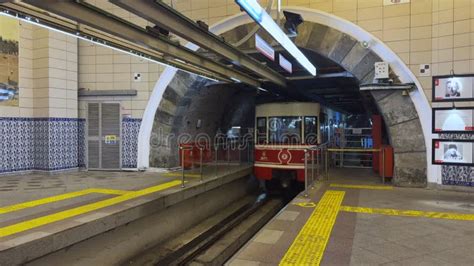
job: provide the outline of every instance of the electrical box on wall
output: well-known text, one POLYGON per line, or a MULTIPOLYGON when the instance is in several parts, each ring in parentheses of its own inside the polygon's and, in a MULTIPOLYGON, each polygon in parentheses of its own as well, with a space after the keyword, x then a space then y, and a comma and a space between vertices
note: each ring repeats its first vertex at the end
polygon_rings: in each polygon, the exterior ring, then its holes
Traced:
POLYGON ((389 77, 389 64, 386 62, 376 62, 374 66, 375 68, 375 79, 388 79, 389 77))

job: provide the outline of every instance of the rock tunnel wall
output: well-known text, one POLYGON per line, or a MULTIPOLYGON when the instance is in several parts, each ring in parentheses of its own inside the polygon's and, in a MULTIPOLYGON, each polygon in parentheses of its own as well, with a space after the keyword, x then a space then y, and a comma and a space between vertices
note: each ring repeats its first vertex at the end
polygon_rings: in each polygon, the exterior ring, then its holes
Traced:
MULTIPOLYGON (((247 106, 244 111, 234 108, 235 119, 242 121, 247 114, 253 119, 253 114, 249 107, 248 98, 242 97, 235 97, 235 89, 215 88, 200 94, 201 88, 207 84, 203 79, 180 71, 166 89, 164 98, 156 113, 152 136, 157 133, 159 128, 163 127, 164 134, 188 132, 197 133, 188 122, 199 117, 210 116, 208 123, 212 123, 205 130, 210 134, 215 133, 219 125, 223 125, 222 117, 227 114, 225 109, 230 101, 247 106)), ((426 154, 425 143, 419 118, 414 105, 409 96, 404 96, 398 91, 376 91, 371 93, 384 119, 389 136, 390 143, 394 148, 394 184, 401 186, 425 186, 427 182, 426 165, 426 154)), ((362 84, 372 82, 374 75, 374 63, 383 60, 371 50, 363 47, 359 42, 350 36, 327 26, 310 22, 305 22, 298 27, 299 33, 295 40, 296 45, 313 51, 330 59, 339 64, 354 75, 362 84)), ((163 167, 173 165, 177 157, 176 151, 169 146, 154 145, 152 137, 150 159, 150 167, 163 167)), ((253 23, 237 27, 232 30, 222 34, 227 42, 234 43, 242 39, 254 27, 253 23)), ((238 49, 255 49, 253 37, 238 49)), ((271 39, 264 32, 258 33, 270 43, 271 39)), ((393 79, 397 82, 397 76, 392 72, 393 79)))
POLYGON ((194 141, 197 135, 214 137, 219 130, 223 133, 232 126, 253 127, 255 110, 255 92, 237 88, 231 85, 218 84, 189 73, 178 71, 176 75, 166 89, 155 116, 152 132, 150 149, 150 167, 177 167, 179 162, 178 149, 178 143, 194 141), (202 121, 198 128, 198 120, 202 121))

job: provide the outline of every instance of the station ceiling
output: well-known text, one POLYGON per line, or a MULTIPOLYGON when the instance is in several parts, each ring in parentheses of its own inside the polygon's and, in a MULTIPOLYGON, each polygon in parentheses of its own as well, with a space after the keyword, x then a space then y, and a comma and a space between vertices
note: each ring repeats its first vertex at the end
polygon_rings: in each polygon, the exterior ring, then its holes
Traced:
MULTIPOLYGON (((264 63, 269 67, 289 79, 287 88, 280 88, 269 83, 265 84, 264 88, 272 92, 280 95, 280 100, 287 100, 287 98, 303 101, 317 101, 344 112, 354 114, 373 114, 378 112, 375 108, 372 97, 366 93, 359 90, 359 81, 337 63, 315 52, 299 47, 303 52, 317 68, 319 74, 315 77, 309 76, 306 70, 301 67, 283 50, 275 47, 277 51, 283 53, 285 57, 291 61, 293 65, 293 73, 289 73, 281 67, 277 63, 270 60, 256 50, 244 51, 259 61, 264 63)), ((261 102, 272 101, 272 96, 266 95, 262 95, 261 102)))

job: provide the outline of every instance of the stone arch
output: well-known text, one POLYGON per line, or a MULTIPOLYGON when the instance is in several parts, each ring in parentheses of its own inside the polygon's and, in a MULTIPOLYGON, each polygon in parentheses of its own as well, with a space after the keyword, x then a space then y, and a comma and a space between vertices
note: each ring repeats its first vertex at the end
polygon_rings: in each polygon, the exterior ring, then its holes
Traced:
MULTIPOLYGON (((305 21, 299 28, 299 33, 295 41, 297 45, 321 54, 341 65, 362 83, 371 81, 374 75, 373 66, 375 62, 386 61, 391 64, 393 77, 402 82, 414 82, 418 88, 407 97, 396 91, 373 92, 372 94, 385 121, 391 144, 395 152, 395 168, 394 183, 401 186, 424 186, 427 182, 427 175, 430 171, 427 159, 427 152, 430 148, 429 117, 431 113, 429 105, 419 83, 410 71, 398 57, 380 41, 352 23, 320 11, 302 8, 286 8, 290 11, 302 14, 305 21), (359 44, 364 40, 370 44, 368 49, 359 44)), ((154 113, 152 122, 153 128, 150 128, 150 118, 146 121, 145 117, 140 131, 139 150, 139 166, 146 166, 147 155, 151 167, 166 166, 175 163, 172 158, 176 157, 172 147, 159 138, 185 132, 192 133, 192 126, 188 122, 198 117, 190 117, 192 113, 205 113, 209 114, 209 110, 203 109, 201 105, 212 99, 212 93, 208 92, 207 96, 199 98, 202 88, 208 86, 211 82, 192 74, 171 70, 161 75, 153 94, 162 94, 159 103, 147 109, 145 116, 150 112, 154 113), (142 133, 151 131, 150 138, 142 133), (150 139, 150 145, 142 144, 150 139)), ((213 32, 223 35, 227 41, 234 42, 246 35, 254 25, 246 15, 240 14, 225 20, 212 28, 213 32)), ((250 92, 237 96, 238 89, 213 85, 211 90, 218 99, 220 112, 225 112, 226 98, 237 104, 244 104, 250 92)), ((237 114, 241 120, 247 115, 251 115, 251 109, 237 114)), ((217 125, 207 127, 209 133, 216 130, 217 125)), ((223 117, 215 114, 213 118, 216 122, 223 117)), ((254 44, 250 41, 243 45, 249 48, 254 44)))

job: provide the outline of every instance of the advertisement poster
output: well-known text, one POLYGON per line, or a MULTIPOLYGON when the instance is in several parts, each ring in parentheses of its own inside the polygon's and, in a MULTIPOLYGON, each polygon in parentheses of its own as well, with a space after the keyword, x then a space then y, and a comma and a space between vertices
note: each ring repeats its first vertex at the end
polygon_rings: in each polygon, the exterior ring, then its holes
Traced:
POLYGON ((454 101, 469 101, 473 100, 473 83, 474 75, 456 75, 452 76, 433 76, 433 102, 454 101))
POLYGON ((467 165, 471 166, 474 165, 473 156, 473 151, 474 143, 469 140, 452 140, 434 139, 432 149, 433 147, 432 158, 433 164, 446 165, 467 165))
POLYGON ((470 107, 462 107, 458 108, 433 108, 433 112, 432 133, 470 133, 474 132, 474 123, 473 119, 474 109, 470 107))
POLYGON ((0 106, 19 106, 19 89, 18 85, 19 81, 19 66, 18 64, 19 60, 18 56, 19 52, 19 24, 18 20, 4 16, 0 16, 0 106))

